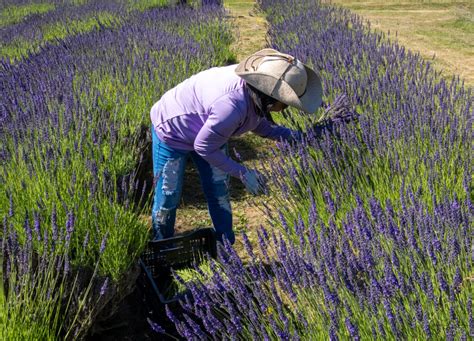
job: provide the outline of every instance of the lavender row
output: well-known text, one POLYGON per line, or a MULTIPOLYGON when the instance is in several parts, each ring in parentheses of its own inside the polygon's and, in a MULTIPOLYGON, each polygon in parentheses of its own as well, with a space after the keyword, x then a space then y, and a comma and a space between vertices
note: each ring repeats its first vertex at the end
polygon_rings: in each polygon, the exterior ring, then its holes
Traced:
POLYGON ((339 125, 332 134, 320 136, 310 132, 307 141, 298 146, 282 145, 275 155, 283 159, 272 166, 271 176, 279 189, 288 194, 284 199, 300 207, 303 198, 303 209, 310 205, 307 194, 309 190, 320 204, 327 191, 337 203, 349 209, 355 205, 357 194, 365 200, 373 194, 380 200, 390 199, 398 203, 399 193, 407 187, 414 188, 427 204, 431 204, 432 193, 437 201, 456 196, 463 198, 472 194, 471 166, 473 159, 472 149, 468 147, 471 143, 473 134, 472 123, 474 98, 472 88, 464 87, 462 81, 457 78, 447 81, 431 68, 430 64, 411 52, 377 34, 372 33, 363 25, 361 19, 347 11, 309 1, 294 3, 275 1, 262 1, 262 7, 269 10, 269 20, 273 21, 270 31, 274 47, 291 52, 313 64, 323 76, 325 102, 330 102, 339 94, 346 94, 352 103, 353 109, 360 114, 359 124, 339 125))
MULTIPOLYGON (((307 137, 302 143, 280 143, 274 151, 275 161, 266 168, 278 209, 268 206, 267 217, 272 231, 260 231, 258 250, 254 250, 244 235, 250 261, 247 267, 228 244, 220 256, 220 265, 213 264, 214 274, 206 281, 189 284, 193 299, 182 302, 185 312, 181 317, 167 311, 181 335, 187 339, 356 339, 423 339, 440 338, 465 340, 474 337, 474 325, 472 311, 473 231, 472 140, 473 94, 460 79, 445 80, 417 55, 367 29, 360 18, 347 11, 316 1, 259 1, 269 20, 272 47, 295 55, 313 66, 321 73, 324 84, 324 103, 331 103, 341 93, 351 100, 352 110, 360 114, 358 121, 350 124, 336 124, 329 130, 311 130, 311 118, 299 118, 294 124, 306 125, 307 137)), ((159 326, 152 324, 159 333, 159 326)))
POLYGON ((183 301, 184 314, 179 316, 168 310, 168 317, 174 321, 180 334, 187 339, 279 339, 284 340, 315 339, 407 339, 416 338, 429 339, 438 336, 451 340, 457 339, 466 340, 474 335, 474 323, 472 311, 472 276, 474 257, 472 240, 474 207, 471 201, 446 201, 436 206, 433 214, 411 191, 403 195, 404 210, 396 213, 391 206, 372 198, 370 213, 363 207, 362 202, 344 218, 341 227, 332 219, 326 224, 319 215, 317 206, 312 206, 308 221, 302 219, 291 225, 283 217, 281 223, 293 227, 300 237, 292 242, 274 229, 259 231, 259 244, 254 248, 244 234, 244 243, 251 261, 245 265, 229 243, 220 251, 219 262, 210 263, 214 273, 205 280, 186 284, 192 293, 192 300, 183 301))
POLYGON ((71 245, 77 261, 84 265, 93 264, 99 252, 100 240, 107 234, 110 247, 102 256, 101 273, 110 275, 116 280, 132 264, 148 237, 146 222, 139 219, 140 209, 133 202, 138 184, 134 171, 146 142, 140 135, 142 126, 148 128, 148 112, 150 106, 164 91, 198 70, 224 62, 230 55, 226 47, 230 38, 220 8, 157 9, 133 16, 120 28, 103 30, 64 39, 61 44, 45 46, 40 53, 14 65, 4 61, 0 67, 0 80, 2 95, 0 134, 2 139, 1 152, 2 161, 0 193, 1 217, 11 210, 21 213, 13 217, 16 226, 22 226, 22 212, 39 213, 46 222, 50 220, 52 210, 56 210, 59 223, 64 224, 68 210, 73 212, 78 226, 71 245), (88 233, 93 243, 81 251, 82 240, 88 233))
MULTIPOLYGON (((149 107, 165 91, 193 73, 212 65, 221 64, 229 57, 228 44, 231 38, 220 8, 195 8, 156 9, 142 13, 132 13, 121 27, 106 28, 60 40, 56 44, 44 46, 40 52, 13 64, 3 60, 0 65, 0 88, 2 100, 0 108, 1 167, 0 172, 0 217, 7 217, 1 239, 8 243, 2 245, 2 256, 14 249, 39 254, 47 251, 44 263, 55 270, 44 273, 44 283, 59 289, 54 301, 49 301, 48 291, 34 291, 35 280, 28 282, 28 278, 43 278, 36 264, 21 273, 11 266, 4 274, 6 278, 17 278, 23 282, 18 292, 26 294, 25 298, 13 295, 6 298, 0 312, 4 335, 43 335, 54 338, 59 333, 67 338, 82 337, 104 305, 121 297, 134 280, 136 260, 148 239, 148 225, 140 216, 147 207, 146 189, 136 190, 140 183, 135 171, 146 141, 141 134, 143 126, 148 131, 149 107), (28 327, 22 322, 22 314, 35 317, 28 327), (72 285, 78 291, 68 292, 72 285), (55 261, 58 257, 63 260, 59 264, 55 261), (8 323, 2 317, 9 315, 8 323), (134 200, 141 196, 140 203, 134 200)), ((8 287, 13 288, 16 282, 9 282, 8 287)), ((8 258, 1 260, 6 267, 8 258)))
POLYGON ((107 12, 113 14, 119 14, 125 10, 124 6, 117 1, 91 1, 84 5, 79 6, 71 4, 57 6, 55 9, 46 13, 30 15, 19 23, 5 27, 0 29, 0 41, 4 44, 8 44, 17 39, 22 39, 31 41, 38 40, 43 40, 43 32, 45 27, 60 23, 67 23, 68 21, 81 20, 95 15, 100 12, 107 12))

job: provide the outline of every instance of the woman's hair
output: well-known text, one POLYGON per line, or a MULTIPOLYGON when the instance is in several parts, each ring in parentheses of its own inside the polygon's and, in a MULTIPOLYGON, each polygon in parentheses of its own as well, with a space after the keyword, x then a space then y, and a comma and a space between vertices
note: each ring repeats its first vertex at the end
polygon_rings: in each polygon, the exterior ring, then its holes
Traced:
POLYGON ((258 116, 264 117, 272 123, 274 123, 273 119, 270 113, 270 109, 274 104, 278 102, 278 100, 271 97, 265 94, 254 87, 247 83, 247 86, 250 96, 254 102, 256 107, 256 112, 258 116))

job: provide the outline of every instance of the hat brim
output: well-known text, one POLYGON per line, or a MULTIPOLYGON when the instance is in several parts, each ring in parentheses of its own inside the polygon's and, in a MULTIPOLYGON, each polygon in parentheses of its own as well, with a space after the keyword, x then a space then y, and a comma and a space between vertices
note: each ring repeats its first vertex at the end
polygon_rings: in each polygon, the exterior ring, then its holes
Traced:
POLYGON ((258 59, 270 54, 281 54, 277 51, 272 49, 263 49, 256 54, 249 56, 236 66, 235 72, 248 83, 264 93, 287 105, 298 109, 308 113, 313 113, 322 105, 322 84, 321 79, 315 71, 303 64, 307 73, 307 83, 305 91, 302 96, 298 96, 286 82, 282 81, 267 73, 250 70, 248 70, 248 66, 254 64, 258 59))

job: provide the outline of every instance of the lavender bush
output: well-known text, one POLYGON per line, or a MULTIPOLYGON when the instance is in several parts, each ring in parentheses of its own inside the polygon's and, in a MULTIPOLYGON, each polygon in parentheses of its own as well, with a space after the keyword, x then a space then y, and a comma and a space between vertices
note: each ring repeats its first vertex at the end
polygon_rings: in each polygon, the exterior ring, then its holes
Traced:
POLYGON ((207 281, 197 281, 188 285, 193 297, 182 304, 185 311, 181 316, 168 312, 179 333, 187 339, 390 339, 432 339, 465 340, 474 337, 472 306, 474 250, 473 235, 472 135, 473 93, 458 77, 448 81, 418 56, 364 26, 361 19, 347 11, 315 1, 291 1, 261 0, 260 4, 270 22, 271 47, 296 55, 321 72, 324 84, 324 102, 334 106, 342 93, 349 100, 350 111, 359 115, 358 120, 349 124, 334 123, 331 129, 319 129, 314 124, 330 108, 321 108, 314 119, 302 116, 290 123, 306 127, 306 138, 301 142, 282 143, 273 151, 275 160, 267 169, 276 205, 266 209, 268 223, 272 229, 259 231, 259 246, 256 251, 244 236, 250 263, 245 265, 228 244, 220 253, 219 263, 214 263, 214 275, 207 281))
MULTIPOLYGON (((179 317, 170 310, 167 315, 174 321, 181 336, 187 339, 308 339, 428 339, 436 335, 449 339, 466 339, 474 334, 474 325, 472 312, 473 272, 472 216, 473 206, 471 201, 448 201, 438 204, 433 212, 410 191, 402 196, 403 211, 395 212, 391 206, 382 209, 382 204, 372 197, 370 213, 366 211, 361 202, 355 209, 347 214, 339 227, 332 217, 326 224, 313 205, 308 222, 302 219, 292 226, 298 233, 299 239, 290 242, 284 233, 260 229, 259 244, 255 250, 244 234, 244 243, 251 261, 245 265, 229 243, 220 252, 219 263, 211 261, 212 275, 186 284, 192 293, 192 299, 182 303, 185 312, 179 317)), ((282 216, 281 225, 289 225, 282 216)))
MULTIPOLYGON (((0 335, 4 340, 17 339, 31 339, 54 340, 59 338, 74 339, 83 336, 92 323, 91 318, 104 302, 107 296, 104 286, 109 279, 101 279, 98 274, 99 257, 91 275, 85 277, 83 273, 74 272, 68 254, 57 254, 57 248, 68 249, 75 229, 74 215, 69 211, 64 233, 60 233, 57 224, 53 216, 52 227, 45 226, 38 214, 25 213, 23 226, 25 239, 21 238, 10 221, 13 215, 4 218, 0 258, 2 279, 0 290, 0 335), (99 286, 104 289, 97 293, 99 286)), ((85 240, 84 246, 89 241, 85 240)))
MULTIPOLYGON (((115 296, 120 296, 121 285, 134 280, 133 273, 137 258, 148 239, 148 224, 140 215, 148 210, 147 188, 136 190, 141 184, 136 174, 146 142, 141 135, 142 127, 149 128, 149 108, 165 91, 199 70, 224 63, 231 55, 228 49, 231 35, 223 19, 224 13, 220 7, 207 6, 200 8, 158 8, 142 12, 129 12, 120 26, 106 27, 68 37, 42 47, 38 53, 13 63, 6 59, 0 61, 0 88, 2 100, 0 104, 0 157, 0 217, 8 217, 8 226, 17 234, 21 248, 28 239, 28 232, 23 228, 25 211, 36 215, 51 236, 68 236, 68 243, 62 243, 53 249, 50 257, 67 257, 72 274, 82 273, 85 279, 77 282, 78 291, 88 287, 87 279, 94 277, 108 278, 107 282, 93 285, 96 298, 103 291, 115 296), (74 220, 74 233, 70 234, 68 228, 70 219, 74 220)), ((81 299, 77 299, 68 305, 62 300, 51 303, 55 310, 60 309, 70 310, 71 317, 78 314, 80 323, 86 329, 102 306, 97 306, 92 313, 88 307, 82 315, 81 299)), ((40 309, 42 296, 29 296, 24 313, 34 315, 34 309, 40 309)), ((58 327, 66 332, 79 322, 68 319, 64 325, 57 324, 50 328, 54 336, 58 327)), ((31 239, 31 249, 40 252, 44 249, 42 240, 31 239)), ((21 323, 19 314, 4 327, 10 333, 13 323, 21 323)))

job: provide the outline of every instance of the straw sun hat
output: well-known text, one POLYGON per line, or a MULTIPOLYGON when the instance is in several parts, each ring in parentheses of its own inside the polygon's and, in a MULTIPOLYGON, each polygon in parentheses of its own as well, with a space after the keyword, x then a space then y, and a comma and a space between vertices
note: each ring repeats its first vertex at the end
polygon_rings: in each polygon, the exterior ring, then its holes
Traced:
POLYGON ((247 57, 236 67, 235 72, 249 84, 269 96, 283 103, 301 110, 308 113, 313 113, 321 106, 322 100, 322 86, 320 78, 313 70, 291 55, 281 53, 273 49, 268 48, 259 51, 247 57))

